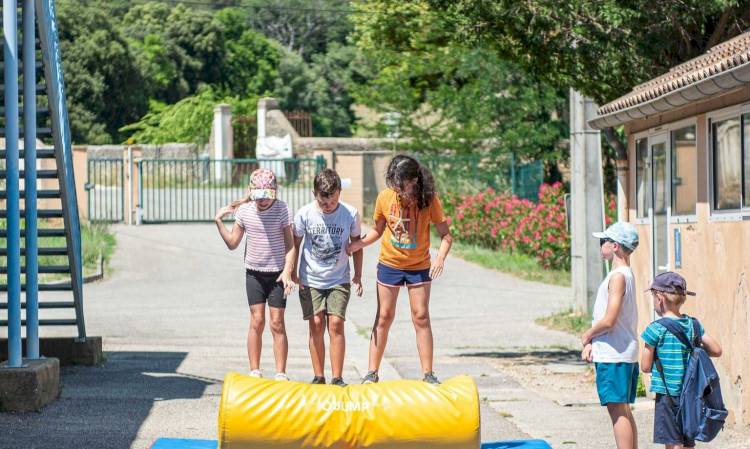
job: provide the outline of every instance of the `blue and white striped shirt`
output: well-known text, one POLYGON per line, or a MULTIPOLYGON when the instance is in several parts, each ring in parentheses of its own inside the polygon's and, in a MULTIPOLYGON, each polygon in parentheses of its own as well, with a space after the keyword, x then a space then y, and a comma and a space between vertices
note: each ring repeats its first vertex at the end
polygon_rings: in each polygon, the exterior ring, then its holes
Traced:
MULTIPOLYGON (((664 375, 670 395, 679 396, 682 390, 683 380, 689 357, 691 352, 670 332, 663 326, 653 321, 640 336, 646 344, 656 349, 656 355, 661 362, 664 371, 664 375)), ((666 394, 661 374, 654 363, 652 371, 650 391, 655 393, 666 394)), ((690 317, 684 316, 679 319, 675 319, 680 325, 692 343, 694 336, 693 323, 690 317)), ((704 327, 699 323, 700 336, 704 335, 704 327)))

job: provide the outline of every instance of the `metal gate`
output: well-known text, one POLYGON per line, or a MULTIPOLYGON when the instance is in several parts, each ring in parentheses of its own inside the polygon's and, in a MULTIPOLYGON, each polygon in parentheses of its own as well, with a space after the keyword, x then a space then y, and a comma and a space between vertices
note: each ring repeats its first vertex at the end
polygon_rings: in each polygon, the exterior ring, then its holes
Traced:
POLYGON ((124 162, 122 158, 97 158, 88 160, 86 189, 88 198, 88 218, 90 222, 107 223, 121 222, 125 219, 124 206, 124 162))
POLYGON ((144 159, 137 161, 138 181, 138 189, 137 216, 142 223, 187 222, 199 222, 212 221, 217 210, 233 201, 244 198, 247 192, 250 175, 256 168, 269 168, 276 174, 279 188, 278 192, 279 198, 287 203, 293 212, 313 200, 312 189, 315 174, 326 167, 326 160, 322 157, 316 158, 297 158, 273 160, 251 159, 144 159))

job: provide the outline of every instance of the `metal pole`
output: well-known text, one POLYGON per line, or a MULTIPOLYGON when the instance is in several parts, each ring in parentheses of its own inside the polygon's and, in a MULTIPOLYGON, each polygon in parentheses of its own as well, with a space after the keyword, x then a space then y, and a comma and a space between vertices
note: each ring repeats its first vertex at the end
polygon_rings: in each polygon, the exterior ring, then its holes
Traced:
POLYGON ((23 0, 23 82, 24 96, 23 100, 24 120, 24 163, 25 175, 24 182, 25 198, 24 202, 25 208, 26 308, 26 358, 31 359, 40 359, 39 345, 38 276, 37 203, 36 142, 36 95, 35 88, 36 84, 35 25, 35 9, 34 0, 23 0))
POLYGON ((6 148, 7 236, 8 329, 8 367, 22 367, 22 359, 20 277, 20 227, 19 158, 18 143, 19 135, 18 120, 19 116, 18 105, 18 53, 17 30, 17 0, 3 0, 4 65, 5 103, 5 144, 6 148))

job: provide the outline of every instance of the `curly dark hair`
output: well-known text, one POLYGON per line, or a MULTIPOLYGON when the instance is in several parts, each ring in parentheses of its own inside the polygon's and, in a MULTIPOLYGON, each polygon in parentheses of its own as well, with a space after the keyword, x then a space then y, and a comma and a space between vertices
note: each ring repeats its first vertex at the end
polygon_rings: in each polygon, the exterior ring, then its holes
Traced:
POLYGON ((413 157, 402 154, 398 154, 390 162, 386 171, 386 185, 395 190, 403 190, 404 183, 417 178, 414 195, 419 209, 427 208, 431 203, 436 193, 434 179, 430 171, 413 157))

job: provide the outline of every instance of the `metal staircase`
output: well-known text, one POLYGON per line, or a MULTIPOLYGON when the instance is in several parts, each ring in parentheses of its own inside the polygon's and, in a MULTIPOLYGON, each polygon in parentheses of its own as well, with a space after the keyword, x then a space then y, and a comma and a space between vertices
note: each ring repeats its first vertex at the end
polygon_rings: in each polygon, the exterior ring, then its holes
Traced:
MULTIPOLYGON (((39 326, 76 326, 78 339, 86 338, 82 298, 82 264, 81 235, 73 171, 72 150, 62 71, 60 51, 54 8, 54 0, 26 0, 18 2, 18 33, 20 37, 23 13, 36 15, 35 50, 31 53, 29 44, 18 63, 20 80, 18 91, 19 104, 18 113, 20 120, 16 122, 6 111, 9 103, 2 109, 0 135, 5 148, 0 149, 0 236, 3 242, 0 246, 0 276, 8 281, 0 282, 0 327, 8 327, 8 336, 12 338, 14 298, 19 288, 24 294, 20 305, 21 309, 32 309, 38 303, 39 316, 34 317, 39 326), (8 220, 12 191, 12 164, 16 164, 19 183, 19 208, 21 248, 20 285, 12 277, 10 259, 16 249, 11 243, 14 237, 8 220), (61 301, 59 293, 51 297, 37 296, 37 292, 70 292, 70 299, 61 301), (58 282, 38 283, 38 274, 65 278, 58 282), (50 141, 52 148, 36 149, 36 141, 50 141), (67 309, 64 313, 57 312, 51 317, 45 317, 46 309, 67 309), (25 61, 30 55, 34 70, 24 70, 25 61), (34 130, 29 139, 25 139, 25 129, 34 130), (15 158, 11 151, 16 151, 21 164, 8 158, 15 158), (18 138, 18 146, 11 145, 13 138, 18 138), (60 264, 60 256, 66 257, 67 263, 60 264), (46 168, 37 170, 37 163, 42 163, 46 168), (56 263, 49 260, 50 256, 58 256, 56 263), (29 187, 44 184, 42 190, 29 187), (24 90, 24 77, 29 81, 24 90), (35 107, 43 102, 47 107, 35 107), (42 123, 38 128, 37 119, 42 123)), ((7 95, 15 96, 4 83, 0 88, 5 101, 7 95)), ((22 54, 23 46, 19 37, 18 54, 22 54)), ((27 326, 27 319, 21 319, 21 326, 27 326)), ((29 31, 28 19, 23 28, 29 31)), ((2 62, 5 68, 7 50, 2 62)), ((28 319, 31 310, 25 310, 28 319)))

